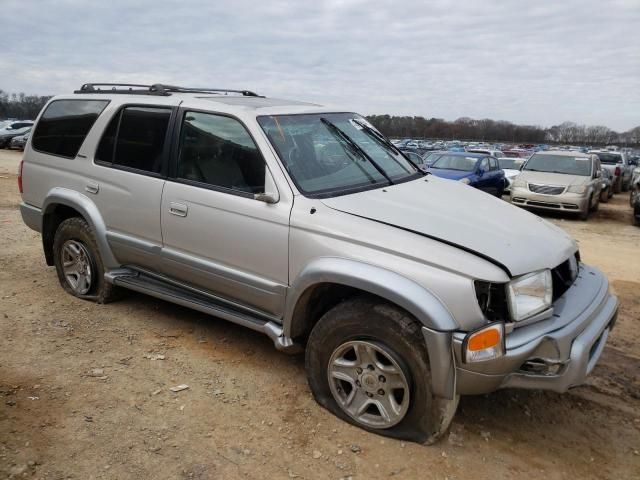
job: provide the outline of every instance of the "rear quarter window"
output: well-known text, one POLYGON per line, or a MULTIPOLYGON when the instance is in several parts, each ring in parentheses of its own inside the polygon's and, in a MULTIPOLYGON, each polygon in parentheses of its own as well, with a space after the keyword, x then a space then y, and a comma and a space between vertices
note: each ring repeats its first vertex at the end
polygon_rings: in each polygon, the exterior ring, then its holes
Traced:
POLYGON ((71 99, 69 100, 55 100, 49 104, 39 120, 32 138, 32 147, 37 151, 67 158, 74 158, 77 154, 88 133, 96 120, 109 102, 108 100, 81 100, 71 99))

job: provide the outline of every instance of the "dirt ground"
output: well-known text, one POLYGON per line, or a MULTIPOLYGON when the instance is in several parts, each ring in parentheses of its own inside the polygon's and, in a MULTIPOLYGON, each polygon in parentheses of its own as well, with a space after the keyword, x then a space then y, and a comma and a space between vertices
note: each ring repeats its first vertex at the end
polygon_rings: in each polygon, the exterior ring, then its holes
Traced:
POLYGON ((20 153, 0 151, 0 478, 79 479, 175 479, 262 478, 339 479, 392 478, 469 479, 640 479, 640 229, 632 226, 627 194, 617 195, 587 222, 556 217, 551 219, 579 240, 583 259, 605 271, 622 303, 618 325, 587 384, 562 395, 537 391, 504 390, 490 395, 463 398, 449 435, 439 444, 429 447, 382 438, 343 423, 315 404, 307 386, 302 357, 279 354, 265 336, 194 311, 133 293, 117 303, 98 305, 73 298, 61 291, 54 270, 45 264, 39 235, 24 226, 19 215, 16 176, 20 153), (174 394, 169 388, 186 383, 189 389, 174 394))

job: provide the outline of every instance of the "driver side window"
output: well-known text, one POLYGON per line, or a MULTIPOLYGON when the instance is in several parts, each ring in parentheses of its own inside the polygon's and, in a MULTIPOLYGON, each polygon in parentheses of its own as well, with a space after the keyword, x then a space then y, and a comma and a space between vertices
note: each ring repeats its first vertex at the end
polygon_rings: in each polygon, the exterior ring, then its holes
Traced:
POLYGON ((489 161, 487 157, 486 157, 482 159, 479 165, 479 170, 484 172, 488 172, 489 170, 489 161))

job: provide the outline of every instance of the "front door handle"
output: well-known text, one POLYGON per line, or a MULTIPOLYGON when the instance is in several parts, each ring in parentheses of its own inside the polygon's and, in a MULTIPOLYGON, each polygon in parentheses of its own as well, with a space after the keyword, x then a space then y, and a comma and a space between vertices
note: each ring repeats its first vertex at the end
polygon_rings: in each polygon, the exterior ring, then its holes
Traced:
POLYGON ((182 217, 186 217, 188 212, 188 206, 185 204, 173 202, 172 203, 171 201, 169 210, 171 214, 182 217))
POLYGON ((88 193, 97 194, 99 190, 99 184, 94 182, 89 182, 85 187, 85 189, 88 193))

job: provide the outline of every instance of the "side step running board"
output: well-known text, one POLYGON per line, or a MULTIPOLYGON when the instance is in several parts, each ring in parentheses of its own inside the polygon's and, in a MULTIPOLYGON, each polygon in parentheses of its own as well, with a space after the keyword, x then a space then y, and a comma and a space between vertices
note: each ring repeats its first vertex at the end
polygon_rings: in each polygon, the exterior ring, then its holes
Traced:
POLYGON ((122 269, 105 273, 105 279, 115 285, 142 293, 224 319, 262 333, 271 338, 277 349, 289 353, 299 353, 302 349, 290 339, 283 336, 283 330, 281 325, 269 319, 254 315, 250 312, 234 308, 207 295, 198 293, 190 289, 141 272, 127 269, 122 269))

